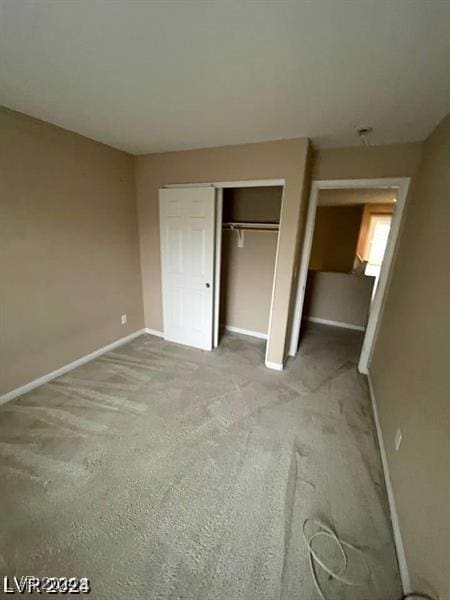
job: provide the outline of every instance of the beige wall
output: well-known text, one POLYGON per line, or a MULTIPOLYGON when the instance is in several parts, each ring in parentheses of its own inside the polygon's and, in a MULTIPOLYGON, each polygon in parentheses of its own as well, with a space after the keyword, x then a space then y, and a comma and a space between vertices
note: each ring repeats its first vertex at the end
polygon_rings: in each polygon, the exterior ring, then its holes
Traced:
POLYGON ((223 217, 224 221, 247 222, 279 222, 281 207, 282 187, 254 187, 228 188, 224 189, 223 198, 223 217))
POLYGON ((284 359, 293 274, 295 268, 297 239, 307 156, 309 147, 307 139, 290 140, 148 155, 138 157, 136 163, 136 173, 139 219, 145 317, 146 327, 162 330, 162 318, 159 226, 158 209, 158 190, 166 184, 267 179, 285 179, 279 240, 279 260, 275 280, 276 290, 274 298, 272 338, 269 345, 269 360, 280 364, 284 359))
POLYGON ((450 508, 449 498, 450 374, 449 364, 450 348, 450 284, 448 274, 448 260, 450 253, 450 115, 426 141, 423 159, 409 203, 393 272, 392 280, 370 369, 377 401, 407 560, 414 587, 436 592, 441 599, 450 598, 450 582, 448 569, 450 508), (398 453, 392 448, 397 427, 402 428, 403 440, 398 453))
POLYGON ((267 333, 268 327, 278 233, 274 231, 244 231, 244 245, 241 249, 236 242, 237 233, 225 230, 223 234, 222 256, 221 320, 223 324, 261 333, 267 333))
POLYGON ((1 303, 0 368, 0 394, 7 392, 143 327, 143 319, 133 165, 133 157, 69 132, 5 109, 0 109, 0 299, 1 303), (122 313, 128 313, 128 324, 122 327, 120 319, 122 313))
POLYGON ((363 206, 317 206, 316 216, 309 267, 311 270, 332 271, 347 273, 351 272, 353 267, 363 211, 363 206))
POLYGON ((327 180, 361 178, 406 177, 414 175, 420 162, 424 143, 416 142, 414 143, 385 145, 375 146, 357 146, 342 148, 316 149, 313 156, 313 165, 312 180, 327 180))
POLYGON ((359 276, 345 273, 331 272, 309 271, 305 297, 304 312, 305 316, 335 321, 365 327, 367 322, 370 306, 372 289, 374 284, 374 277, 359 276))

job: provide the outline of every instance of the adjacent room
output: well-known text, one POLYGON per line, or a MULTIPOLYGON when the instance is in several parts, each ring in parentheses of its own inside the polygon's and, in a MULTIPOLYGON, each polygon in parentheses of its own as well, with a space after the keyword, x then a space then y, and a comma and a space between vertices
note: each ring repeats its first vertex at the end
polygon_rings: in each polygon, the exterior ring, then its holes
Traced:
POLYGON ((396 201, 395 190, 391 189, 355 190, 322 190, 319 194, 309 265, 304 310, 304 319, 311 321, 364 330, 368 319, 371 303, 376 291, 390 230, 392 215, 396 201))
POLYGON ((375 334, 381 315, 381 307, 384 300, 392 258, 397 241, 408 185, 408 180, 398 180, 398 188, 395 181, 381 180, 384 185, 380 188, 364 189, 364 180, 359 179, 347 183, 356 187, 346 189, 342 186, 335 189, 326 184, 324 189, 313 190, 310 198, 296 304, 296 310, 299 316, 294 322, 295 334, 292 343, 295 352, 308 322, 364 332, 364 337, 358 369, 363 373, 368 373, 368 362, 372 356, 375 334))
POLYGON ((329 0, 203 2, 0 0, 0 480, 0 598, 30 594, 89 595, 96 600, 450 600, 448 521, 450 281, 448 275, 450 209, 450 82, 448 78, 450 3, 415 0, 393 2, 329 0))

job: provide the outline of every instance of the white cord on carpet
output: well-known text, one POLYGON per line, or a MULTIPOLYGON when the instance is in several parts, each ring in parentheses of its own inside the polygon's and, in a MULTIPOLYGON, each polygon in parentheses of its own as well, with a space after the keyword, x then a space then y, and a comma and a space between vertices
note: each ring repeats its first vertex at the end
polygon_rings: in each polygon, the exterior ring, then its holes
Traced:
POLYGON ((348 565, 348 558, 345 547, 361 555, 368 574, 368 581, 370 578, 370 571, 362 551, 354 545, 339 538, 335 531, 331 527, 316 519, 306 519, 303 524, 302 530, 305 543, 308 549, 310 569, 315 586, 321 600, 327 600, 320 586, 317 575, 316 565, 320 566, 331 578, 344 584, 350 586, 362 586, 367 582, 356 582, 344 576, 346 570, 348 565), (312 546, 312 541, 320 536, 324 536, 333 539, 336 543, 342 557, 343 564, 338 571, 334 571, 331 567, 327 566, 323 559, 318 556, 312 546), (306 535, 306 527, 307 523, 312 523, 319 527, 317 531, 311 535, 306 535))

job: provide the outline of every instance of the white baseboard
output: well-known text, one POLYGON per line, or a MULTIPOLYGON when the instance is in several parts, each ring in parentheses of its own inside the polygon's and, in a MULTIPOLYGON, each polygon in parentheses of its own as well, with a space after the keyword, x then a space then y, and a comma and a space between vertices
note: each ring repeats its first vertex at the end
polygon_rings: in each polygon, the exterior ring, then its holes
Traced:
POLYGON ((250 330, 248 330, 232 326, 226 325, 225 324, 222 328, 228 331, 245 335, 262 339, 267 339, 267 334, 250 330))
POLYGON ((365 331, 365 327, 353 324, 337 321, 325 319, 314 317, 305 317, 306 320, 312 322, 327 325, 344 328, 361 331, 365 331))
POLYGON ((164 337, 164 333, 161 331, 156 330, 148 328, 145 328, 144 331, 149 334, 152 335, 159 337, 164 337))
POLYGON ((370 374, 368 372, 368 382, 374 417, 381 456, 384 476, 388 499, 394 538, 401 580, 404 594, 412 593, 411 583, 401 534, 399 521, 390 474, 386 451, 377 406, 370 374))
MULTIPOLYGON (((244 329, 232 326, 224 325, 226 326, 220 326, 224 329, 228 331, 245 335, 262 339, 267 339, 268 335, 260 332, 258 332, 244 329)), ((149 328, 145 328, 144 331, 149 334, 160 337, 164 338, 164 332, 156 330, 149 328)))
POLYGON ((0 405, 5 403, 13 399, 66 373, 71 370, 88 362, 100 356, 105 353, 110 351, 132 340, 142 334, 146 330, 142 329, 113 342, 103 347, 59 368, 9 392, 0 396, 0 405))
POLYGON ((277 363, 265 360, 265 366, 270 369, 281 371, 283 370, 284 366, 282 363, 277 363))

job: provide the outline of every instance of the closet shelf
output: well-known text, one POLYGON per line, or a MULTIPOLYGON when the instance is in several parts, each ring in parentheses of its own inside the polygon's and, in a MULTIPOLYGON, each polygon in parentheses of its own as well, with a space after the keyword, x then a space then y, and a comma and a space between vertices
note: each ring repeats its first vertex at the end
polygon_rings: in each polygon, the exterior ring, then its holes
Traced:
POLYGON ((237 230, 270 230, 279 231, 279 223, 257 222, 223 222, 222 227, 226 229, 237 230))

